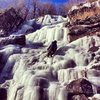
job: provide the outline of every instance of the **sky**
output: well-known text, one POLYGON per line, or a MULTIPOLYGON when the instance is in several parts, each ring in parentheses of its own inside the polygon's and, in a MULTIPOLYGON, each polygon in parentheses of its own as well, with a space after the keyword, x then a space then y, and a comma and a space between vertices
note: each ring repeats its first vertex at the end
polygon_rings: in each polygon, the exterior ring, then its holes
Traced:
POLYGON ((46 2, 50 1, 55 4, 56 2, 56 4, 59 3, 64 3, 69 0, 42 0, 40 1, 46 2))
MULTIPOLYGON (((11 2, 15 1, 13 0, 0 0, 0 7, 5 7, 9 4, 11 4, 11 2)), ((50 1, 55 4, 59 4, 64 3, 69 0, 41 0, 42 2, 46 2, 50 1)), ((18 0, 16 0, 16 1, 17 1, 18 0)), ((26 0, 26 1, 27 1, 28 0, 26 0)))
POLYGON ((68 0, 52 0, 52 2, 57 3, 64 3, 68 0))
MULTIPOLYGON (((42 0, 40 1, 46 2, 50 1, 54 3, 64 3, 69 0, 42 0)), ((0 0, 0 3, 3 2, 1 3, 6 2, 10 2, 14 0, 0 0)), ((16 1, 17 1, 18 0, 16 0, 16 1)))

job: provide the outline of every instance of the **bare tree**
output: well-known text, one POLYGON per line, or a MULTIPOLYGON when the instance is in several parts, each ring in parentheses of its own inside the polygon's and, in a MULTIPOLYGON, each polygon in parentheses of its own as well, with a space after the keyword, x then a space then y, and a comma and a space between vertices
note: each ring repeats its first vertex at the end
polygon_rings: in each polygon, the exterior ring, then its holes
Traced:
POLYGON ((54 5, 50 2, 42 3, 38 0, 32 0, 32 7, 33 15, 32 13, 33 17, 34 18, 35 18, 39 16, 43 16, 47 14, 53 15, 56 14, 56 9, 54 5))
POLYGON ((69 0, 68 3, 72 5, 78 4, 85 1, 89 1, 87 0, 69 0))
POLYGON ((53 4, 49 2, 50 3, 47 3, 43 4, 43 14, 46 15, 46 14, 55 15, 56 13, 56 8, 53 4))
POLYGON ((13 6, 17 12, 23 19, 24 20, 26 20, 29 13, 29 9, 30 3, 31 0, 28 0, 27 5, 25 4, 25 0, 14 0, 14 2, 13 6))
POLYGON ((37 16, 35 15, 38 15, 38 11, 40 4, 39 0, 32 0, 32 4, 30 5, 32 5, 33 17, 36 18, 37 16))
POLYGON ((59 4, 61 5, 57 5, 56 10, 57 15, 63 15, 61 16, 66 17, 68 10, 66 5, 64 4, 59 4))

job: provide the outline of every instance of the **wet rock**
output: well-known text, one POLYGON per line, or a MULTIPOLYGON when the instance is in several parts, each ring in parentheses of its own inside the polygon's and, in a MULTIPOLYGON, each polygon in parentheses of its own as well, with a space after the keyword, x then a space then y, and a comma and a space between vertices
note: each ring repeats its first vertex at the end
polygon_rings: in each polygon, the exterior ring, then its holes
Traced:
POLYGON ((64 67, 67 68, 72 68, 76 67, 76 64, 74 60, 72 59, 70 59, 64 63, 64 67))

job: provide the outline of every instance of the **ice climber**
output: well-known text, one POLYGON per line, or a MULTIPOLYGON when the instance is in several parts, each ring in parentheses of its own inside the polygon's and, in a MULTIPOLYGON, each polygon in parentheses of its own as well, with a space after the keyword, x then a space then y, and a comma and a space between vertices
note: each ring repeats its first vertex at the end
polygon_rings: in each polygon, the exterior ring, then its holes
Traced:
POLYGON ((55 53, 57 49, 57 41, 55 41, 57 40, 53 41, 47 49, 48 53, 47 54, 48 57, 52 57, 55 53))

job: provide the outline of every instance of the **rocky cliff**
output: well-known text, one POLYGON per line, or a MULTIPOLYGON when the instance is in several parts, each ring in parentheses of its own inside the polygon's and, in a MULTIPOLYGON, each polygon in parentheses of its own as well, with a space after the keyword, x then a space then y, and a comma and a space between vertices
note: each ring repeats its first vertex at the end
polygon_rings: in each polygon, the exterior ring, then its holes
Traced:
POLYGON ((19 17, 19 15, 15 10, 14 8, 9 8, 11 9, 8 9, 5 11, 1 13, 0 14, 0 38, 2 36, 6 36, 10 34, 12 32, 18 29, 21 24, 23 23, 23 19, 22 19, 20 15, 19 17))

